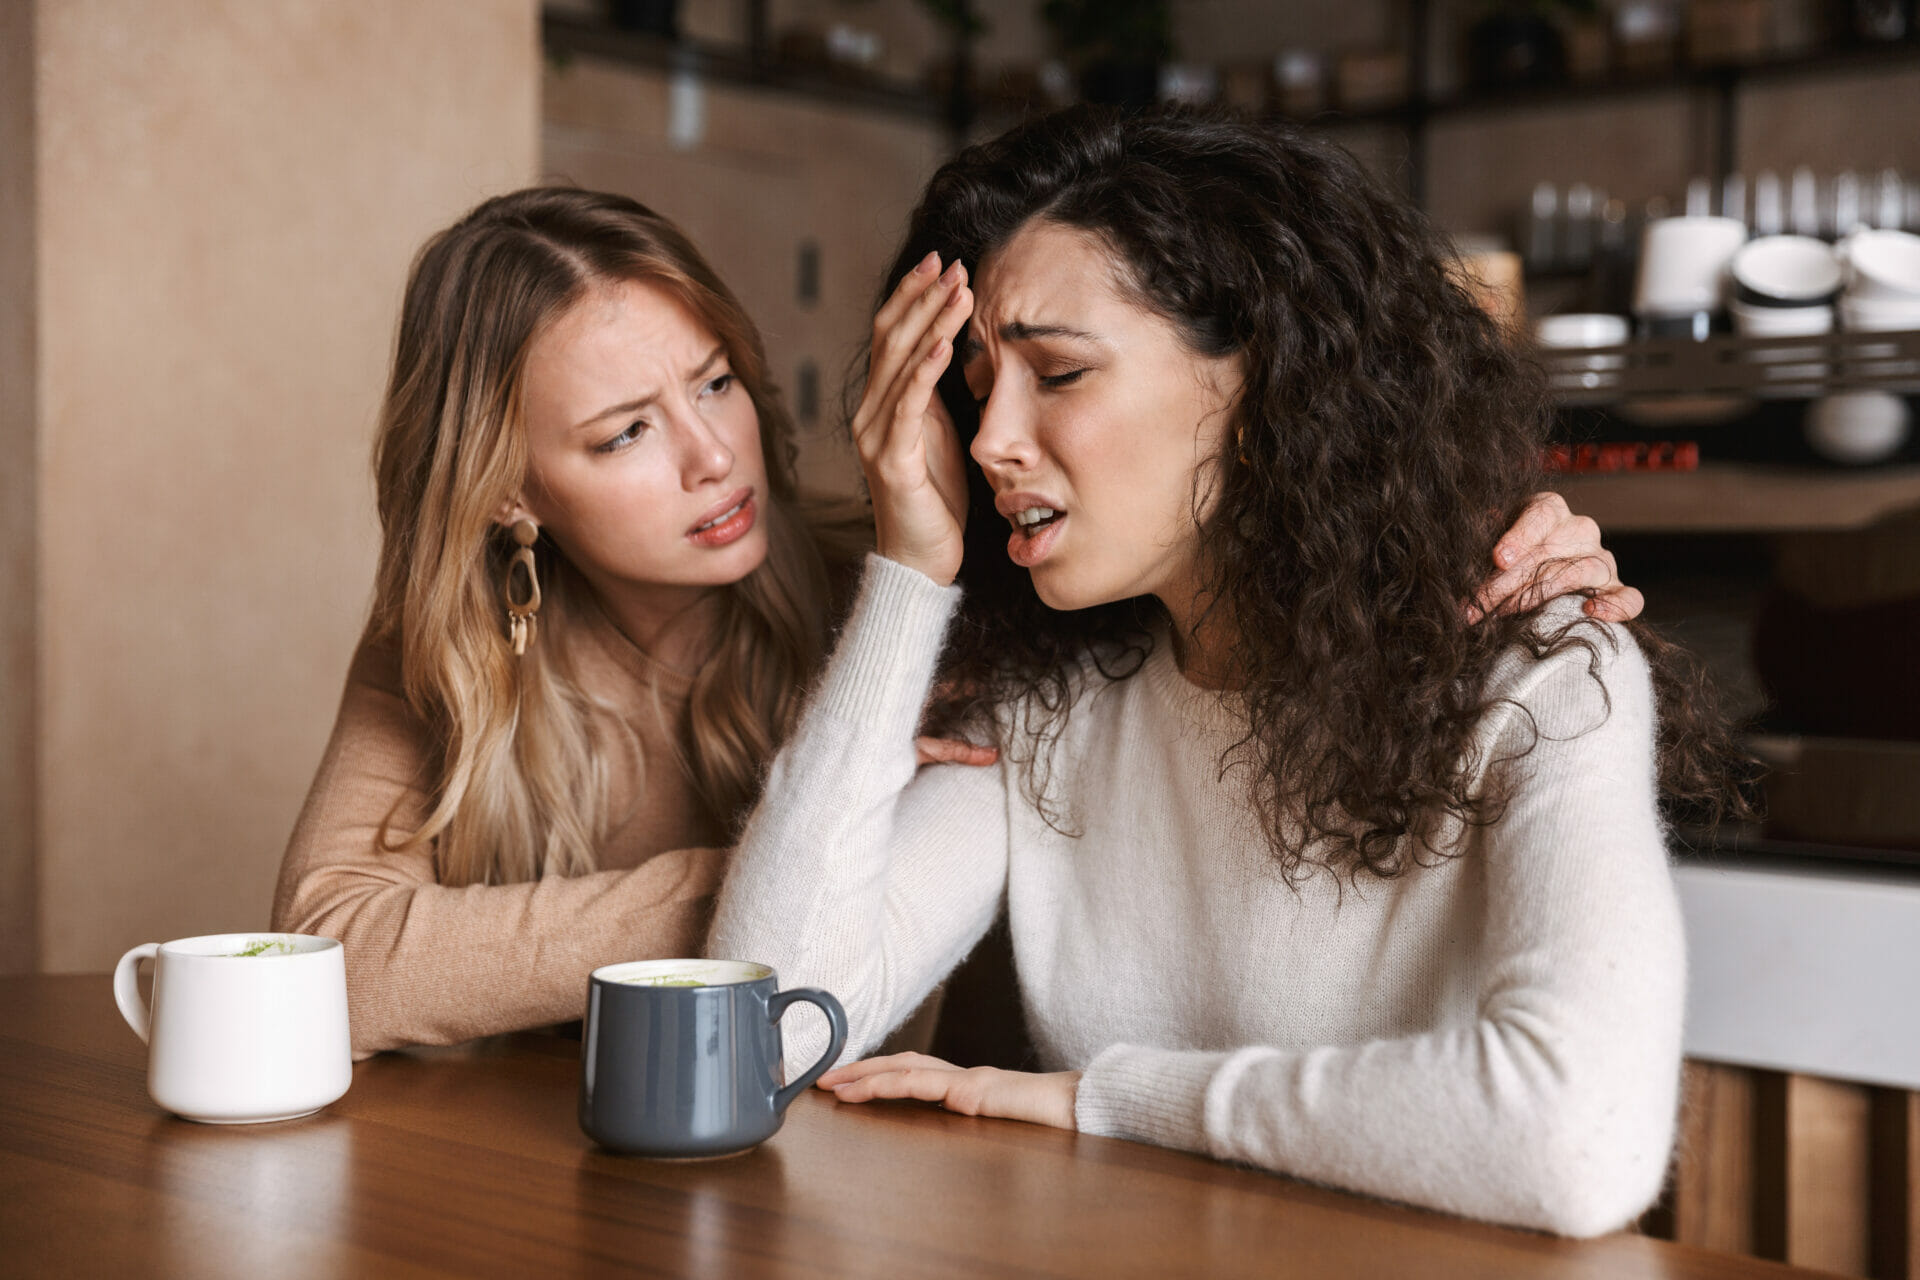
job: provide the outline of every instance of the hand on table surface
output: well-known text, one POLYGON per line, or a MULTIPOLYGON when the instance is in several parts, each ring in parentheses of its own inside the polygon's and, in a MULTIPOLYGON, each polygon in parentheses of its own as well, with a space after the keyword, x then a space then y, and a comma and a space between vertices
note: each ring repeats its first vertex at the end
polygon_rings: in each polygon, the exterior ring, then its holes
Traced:
POLYGON ((842 1102, 861 1103, 877 1099, 910 1099, 937 1103, 945 1109, 967 1115, 1013 1119, 1075 1130, 1075 1101, 1081 1072, 1035 1073, 1010 1071, 989 1067, 962 1068, 922 1053, 904 1053, 867 1059, 837 1067, 821 1077, 817 1086, 830 1091, 842 1102))

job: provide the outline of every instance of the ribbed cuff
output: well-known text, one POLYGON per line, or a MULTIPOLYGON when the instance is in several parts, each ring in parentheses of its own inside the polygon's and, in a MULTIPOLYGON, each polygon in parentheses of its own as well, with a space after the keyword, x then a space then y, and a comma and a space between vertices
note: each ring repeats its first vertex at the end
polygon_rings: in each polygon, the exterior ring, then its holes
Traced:
POLYGON ((869 554, 857 603, 840 637, 820 697, 819 708, 833 717, 889 735, 903 731, 909 737, 919 725, 949 623, 962 596, 959 586, 942 587, 918 571, 879 556, 869 554))
POLYGON ((1084 1072, 1078 1086, 1075 1110, 1077 1128, 1086 1133, 1134 1140, 1177 1149, 1206 1153, 1210 1147, 1205 1127, 1205 1104, 1209 1082, 1228 1054, 1207 1052, 1162 1050, 1122 1044, 1106 1048, 1084 1072))

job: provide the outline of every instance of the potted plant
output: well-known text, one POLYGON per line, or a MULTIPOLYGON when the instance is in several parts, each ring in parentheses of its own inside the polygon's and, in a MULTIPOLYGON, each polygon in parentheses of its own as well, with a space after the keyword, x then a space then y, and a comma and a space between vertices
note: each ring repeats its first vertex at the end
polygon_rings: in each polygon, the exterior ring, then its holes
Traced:
POLYGON ((1561 23, 1594 16, 1597 8, 1596 0, 1492 0, 1481 7, 1481 16, 1466 29, 1467 65, 1471 82, 1480 89, 1500 89, 1537 86, 1562 82, 1567 75, 1567 54, 1561 23))
POLYGON ((1172 54, 1170 0, 1043 0, 1039 13, 1053 35, 1061 57, 1077 74, 1082 95, 1088 101, 1135 107, 1151 105, 1158 96, 1160 67, 1172 54))

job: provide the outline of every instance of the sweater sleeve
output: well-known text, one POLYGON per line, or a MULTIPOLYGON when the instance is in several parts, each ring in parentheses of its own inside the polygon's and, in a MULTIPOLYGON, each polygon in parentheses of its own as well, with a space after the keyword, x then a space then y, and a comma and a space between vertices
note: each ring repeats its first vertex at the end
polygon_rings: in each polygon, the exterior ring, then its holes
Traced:
MULTIPOLYGON (((967 953, 991 924, 1005 887, 1007 867, 1007 801, 1002 767, 932 766, 916 769, 914 740, 958 590, 941 587, 914 570, 871 555, 858 599, 815 697, 772 768, 758 806, 746 826, 719 898, 708 954, 768 963, 784 986, 820 986, 834 994, 847 1010, 850 1031, 845 1058, 871 1051, 967 953)), ((825 1048, 824 1024, 811 1016, 784 1028, 788 1062, 812 1063, 825 1048)))
POLYGON ((351 1037, 356 1057, 409 1044, 442 1044, 578 1018, 584 1007, 588 974, 598 965, 630 959, 697 955, 724 863, 723 849, 685 849, 660 853, 636 868, 502 885, 454 887, 438 884, 432 848, 398 851, 379 847, 383 821, 402 833, 417 826, 429 810, 426 732, 399 695, 397 659, 383 651, 363 648, 354 661, 330 742, 282 862, 272 915, 274 929, 337 937, 345 948, 351 1037))
POLYGON ((1653 1202, 1664 1179, 1677 1110, 1685 963, 1682 929, 1655 801, 1651 684, 1647 665, 1629 637, 1616 630, 1617 651, 1600 639, 1604 692, 1588 674, 1585 650, 1575 649, 1539 664, 1482 740, 1496 771, 1510 780, 1510 804, 1464 855, 1485 860, 1486 899, 1475 1019, 1406 1037, 1293 1049, 1254 1045, 1222 1052, 1177 1051, 1119 1043, 1100 1053, 1080 1081, 1076 1119, 1084 1131, 1200 1151, 1323 1183, 1490 1220, 1582 1237, 1618 1228, 1653 1202))

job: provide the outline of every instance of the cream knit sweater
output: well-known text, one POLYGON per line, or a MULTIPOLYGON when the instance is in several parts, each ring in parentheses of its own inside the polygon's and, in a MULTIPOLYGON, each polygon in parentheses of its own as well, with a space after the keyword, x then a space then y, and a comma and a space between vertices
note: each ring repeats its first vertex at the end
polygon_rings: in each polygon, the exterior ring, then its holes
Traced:
MULTIPOLYGON (((1017 766, 915 768, 913 739, 958 592, 876 556, 834 658, 797 733, 780 755, 723 887, 708 953, 772 963, 784 986, 824 985, 848 1007, 851 1058, 870 1051, 972 947, 1005 899, 1027 1019, 1045 1069, 1082 1069, 1075 1114, 1081 1131, 1157 1143, 1463 1215, 1580 1236, 1617 1228, 1652 1202, 1663 1180, 1675 1124, 1684 979, 1682 928, 1655 807, 1650 676, 1626 634, 1598 635, 1604 693, 1580 648, 1541 662, 1516 654, 1493 677, 1504 703, 1485 717, 1473 756, 1488 781, 1513 780, 1513 800, 1497 824, 1458 833, 1451 858, 1391 881, 1283 883, 1234 780, 1218 781, 1218 756, 1236 733, 1223 700, 1186 683, 1162 643, 1137 677, 1114 683, 1086 676, 1058 751, 1053 787, 1069 818, 1054 830, 1022 796, 1017 766), (1495 764, 1530 743, 1529 716, 1542 737, 1519 764, 1495 764)), ((810 1062, 823 1047, 817 1024, 792 1020, 788 1060, 810 1062)))

